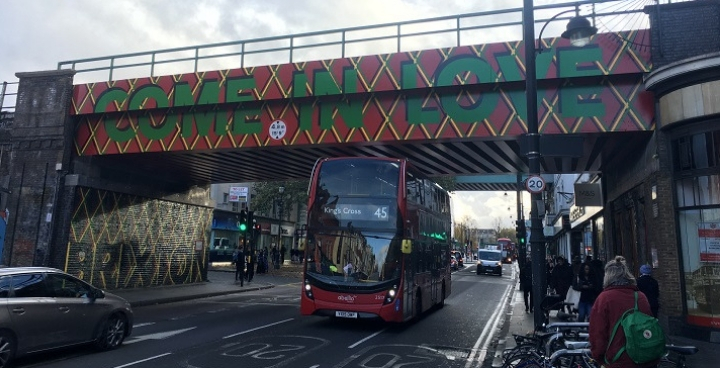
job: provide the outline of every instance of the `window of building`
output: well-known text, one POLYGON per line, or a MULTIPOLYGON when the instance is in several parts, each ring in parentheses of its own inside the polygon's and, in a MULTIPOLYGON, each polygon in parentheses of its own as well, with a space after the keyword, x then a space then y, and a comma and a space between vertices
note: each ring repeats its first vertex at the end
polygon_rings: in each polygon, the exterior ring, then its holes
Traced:
POLYGON ((675 138, 672 142, 673 154, 673 166, 675 170, 675 194, 681 255, 685 289, 685 301, 688 323, 706 327, 720 327, 720 171, 720 130, 702 132, 675 138))

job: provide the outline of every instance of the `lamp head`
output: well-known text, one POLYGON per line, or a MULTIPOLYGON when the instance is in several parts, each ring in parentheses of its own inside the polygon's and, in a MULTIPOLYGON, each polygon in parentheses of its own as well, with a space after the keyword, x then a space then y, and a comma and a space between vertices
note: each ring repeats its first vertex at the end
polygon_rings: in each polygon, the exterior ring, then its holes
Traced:
POLYGON ((576 16, 569 21, 566 27, 566 31, 562 33, 561 37, 570 40, 571 45, 578 47, 582 47, 588 44, 591 36, 595 35, 597 32, 597 28, 591 25, 590 21, 586 18, 582 16, 576 16))
POLYGON ((285 187, 283 186, 281 186, 277 189, 279 189, 279 192, 280 194, 284 193, 285 187))

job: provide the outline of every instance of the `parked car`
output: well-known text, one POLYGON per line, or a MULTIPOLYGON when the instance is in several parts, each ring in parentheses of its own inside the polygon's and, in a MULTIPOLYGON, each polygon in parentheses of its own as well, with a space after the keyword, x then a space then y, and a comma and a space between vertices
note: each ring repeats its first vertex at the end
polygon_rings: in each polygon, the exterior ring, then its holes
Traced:
POLYGON ((499 250, 482 249, 477 251, 477 267, 476 274, 479 275, 482 273, 491 273, 502 277, 502 252, 499 250))
POLYGON ((465 267, 464 266, 463 257, 464 259, 462 252, 456 251, 452 251, 450 256, 454 256, 458 263, 458 267, 461 268, 465 267))
POLYGON ((0 308, 0 368, 8 367, 13 358, 33 353, 82 344, 93 344, 98 350, 108 350, 117 348, 132 333, 133 313, 129 302, 120 297, 97 288, 79 279, 57 269, 42 267, 23 267, 21 268, 0 268, 0 303, 4 304, 4 308, 0 308))

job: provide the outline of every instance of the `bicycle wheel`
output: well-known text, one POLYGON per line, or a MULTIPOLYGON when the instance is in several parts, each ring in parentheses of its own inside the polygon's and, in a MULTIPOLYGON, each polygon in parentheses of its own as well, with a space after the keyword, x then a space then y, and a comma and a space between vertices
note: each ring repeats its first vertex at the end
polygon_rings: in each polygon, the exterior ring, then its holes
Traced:
POLYGON ((505 368, 544 368, 546 367, 544 358, 533 351, 527 351, 523 352, 519 352, 510 356, 506 358, 502 367, 505 368))

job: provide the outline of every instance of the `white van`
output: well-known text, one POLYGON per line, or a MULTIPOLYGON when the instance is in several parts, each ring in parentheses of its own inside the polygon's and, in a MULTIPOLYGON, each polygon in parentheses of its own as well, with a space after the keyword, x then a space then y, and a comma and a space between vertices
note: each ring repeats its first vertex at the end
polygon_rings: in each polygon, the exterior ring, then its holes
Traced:
POLYGON ((477 267, 476 274, 479 275, 483 273, 488 273, 495 274, 502 277, 502 251, 499 250, 481 249, 478 252, 477 267))

